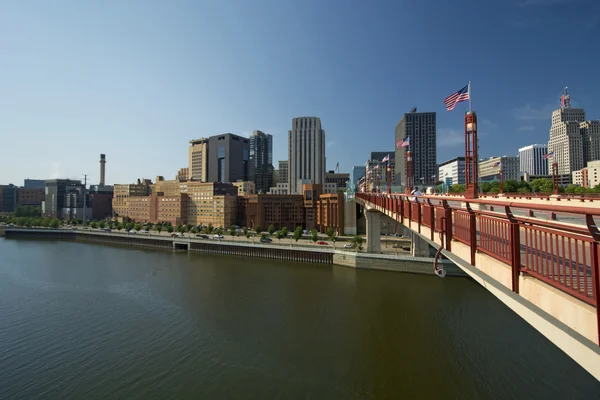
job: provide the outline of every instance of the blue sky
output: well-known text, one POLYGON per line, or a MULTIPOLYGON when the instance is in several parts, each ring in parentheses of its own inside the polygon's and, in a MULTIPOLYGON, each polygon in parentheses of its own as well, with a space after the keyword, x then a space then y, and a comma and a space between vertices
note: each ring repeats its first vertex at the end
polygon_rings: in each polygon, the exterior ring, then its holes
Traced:
POLYGON ((339 160, 341 170, 350 172, 353 165, 364 164, 369 152, 394 148, 394 128, 404 112, 416 105, 419 110, 438 112, 438 162, 463 154, 462 116, 467 106, 463 103, 450 113, 445 110, 442 99, 472 81, 473 108, 478 111, 480 122, 480 144, 482 156, 515 154, 520 146, 547 141, 551 110, 557 108, 562 89, 568 85, 574 106, 585 106, 588 119, 600 119, 600 3, 596 0, 526 0, 404 1, 376 2, 329 0, 155 1, 149 0, 105 1, 3 1, 0 16, 2 56, 0 60, 0 183, 22 184, 23 178, 81 177, 87 173, 92 184, 97 182, 99 153, 107 153, 107 183, 126 183, 142 177, 173 177, 178 169, 187 165, 188 140, 225 132, 247 135, 257 128, 274 136, 274 161, 287 158, 287 132, 294 116, 320 116, 327 135, 327 168, 332 169, 339 160))

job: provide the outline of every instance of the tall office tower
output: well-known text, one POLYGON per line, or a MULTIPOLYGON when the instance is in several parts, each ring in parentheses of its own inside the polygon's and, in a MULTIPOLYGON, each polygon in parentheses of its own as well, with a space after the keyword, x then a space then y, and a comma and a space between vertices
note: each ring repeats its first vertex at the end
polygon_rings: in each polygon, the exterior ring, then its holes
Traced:
POLYGON ((584 162, 587 163, 594 161, 600 160, 600 120, 594 120, 592 121, 585 121, 580 123, 580 131, 582 136, 583 144, 584 158, 584 162))
POLYGON ((274 169, 272 163, 272 135, 255 130, 249 140, 249 157, 250 165, 249 180, 255 182, 255 189, 257 193, 267 193, 272 185, 273 187, 273 171, 274 169))
POLYGON ((292 129, 288 134, 288 150, 289 172, 288 174, 289 194, 301 194, 302 190, 302 184, 316 184, 325 185, 325 179, 326 160, 325 153, 325 132, 322 128, 320 118, 314 117, 300 117, 292 119, 292 129))
POLYGON ((288 183, 289 175, 288 177, 289 171, 289 164, 288 160, 280 160, 278 163, 278 183, 286 184, 288 183))
POLYGON ((356 185, 358 181, 366 175, 366 167, 364 166, 354 166, 352 170, 352 173, 351 178, 352 184, 356 185))
POLYGON ((552 112, 552 124, 550 130, 550 138, 548 146, 549 153, 554 153, 554 157, 548 160, 549 164, 556 161, 558 165, 558 174, 563 175, 570 175, 574 171, 582 169, 585 165, 585 160, 582 136, 580 127, 581 123, 585 121, 585 113, 583 108, 572 108, 570 102, 570 97, 565 87, 564 93, 561 97, 561 108, 552 112))
POLYGON ((547 144, 531 144, 533 145, 526 146, 519 149, 520 173, 526 173, 533 176, 548 175, 548 162, 544 157, 548 152, 548 148, 547 144))
POLYGON ((413 176, 415 186, 422 185, 429 186, 437 184, 437 176, 438 170, 436 162, 436 112, 409 112, 404 115, 395 128, 395 137, 396 147, 394 184, 406 186, 406 151, 412 152, 413 166, 413 176), (407 138, 409 145, 405 147, 400 147, 400 143, 407 138))
POLYGON ((207 182, 208 178, 208 139, 204 138, 199 139, 190 140, 190 144, 188 156, 188 180, 207 182))
POLYGON ((247 181, 249 176, 249 139, 229 133, 208 137, 208 182, 215 182, 228 183, 240 180, 247 181))

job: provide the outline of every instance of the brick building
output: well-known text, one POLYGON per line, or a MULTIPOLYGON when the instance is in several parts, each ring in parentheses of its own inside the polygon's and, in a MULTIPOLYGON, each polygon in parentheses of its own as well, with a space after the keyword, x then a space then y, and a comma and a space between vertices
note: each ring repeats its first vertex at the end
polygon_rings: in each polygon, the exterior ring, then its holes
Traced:
POLYGON ((264 231, 272 224, 277 230, 285 226, 292 231, 298 226, 305 226, 305 219, 304 200, 302 195, 279 195, 256 194, 239 198, 238 219, 241 225, 254 229, 260 226, 264 231))
POLYGON ((340 193, 341 194, 324 194, 320 195, 319 199, 317 217, 317 224, 319 227, 320 232, 325 233, 328 228, 332 228, 339 235, 344 234, 344 201, 345 203, 344 195, 340 193))
POLYGON ((45 189, 37 189, 21 188, 16 189, 17 199, 17 206, 34 206, 41 207, 42 203, 45 198, 45 189))

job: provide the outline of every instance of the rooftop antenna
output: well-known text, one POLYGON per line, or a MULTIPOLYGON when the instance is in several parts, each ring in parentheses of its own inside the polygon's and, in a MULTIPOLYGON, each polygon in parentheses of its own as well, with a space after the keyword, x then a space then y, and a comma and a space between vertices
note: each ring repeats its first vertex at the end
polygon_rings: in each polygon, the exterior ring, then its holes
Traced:
POLYGON ((561 101, 561 108, 564 109, 570 109, 571 107, 570 100, 570 96, 568 93, 568 87, 565 87, 564 90, 563 95, 560 97, 561 101))

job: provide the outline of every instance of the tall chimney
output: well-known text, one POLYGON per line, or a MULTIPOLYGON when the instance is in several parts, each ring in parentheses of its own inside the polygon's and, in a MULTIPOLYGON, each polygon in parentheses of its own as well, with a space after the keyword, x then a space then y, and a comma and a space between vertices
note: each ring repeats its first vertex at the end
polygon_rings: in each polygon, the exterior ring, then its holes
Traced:
POLYGON ((106 163, 105 154, 100 154, 100 180, 99 185, 103 186, 104 184, 105 186, 105 165, 106 163))

